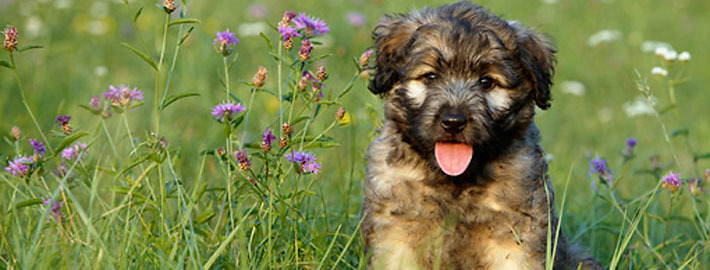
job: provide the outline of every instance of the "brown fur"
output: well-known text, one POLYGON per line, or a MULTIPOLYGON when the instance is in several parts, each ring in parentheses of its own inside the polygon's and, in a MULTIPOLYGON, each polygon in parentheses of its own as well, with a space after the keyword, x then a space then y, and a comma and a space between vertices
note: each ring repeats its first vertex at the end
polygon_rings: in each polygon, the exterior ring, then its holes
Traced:
MULTIPOLYGON (((370 259, 368 269, 544 269, 547 242, 548 220, 552 220, 552 228, 556 228, 553 193, 547 178, 547 167, 542 149, 539 145, 539 132, 533 121, 535 104, 544 110, 550 106, 550 88, 554 67, 554 49, 543 35, 534 32, 517 23, 507 22, 468 2, 461 2, 437 8, 385 17, 373 32, 377 56, 376 72, 369 89, 385 99, 385 121, 380 136, 371 142, 367 155, 368 163, 364 195, 362 231, 370 259), (439 168, 433 154, 434 144, 439 141, 465 142, 473 147, 473 160, 464 174, 456 177, 446 176, 439 168), (441 114, 450 112, 465 114, 468 123, 461 132, 446 131, 440 126, 441 114), (495 80, 495 88, 484 89, 480 82, 484 76, 495 80)), ((581 264, 583 269, 602 269, 594 259, 583 255, 562 236, 557 240, 556 269, 576 269, 581 264)))

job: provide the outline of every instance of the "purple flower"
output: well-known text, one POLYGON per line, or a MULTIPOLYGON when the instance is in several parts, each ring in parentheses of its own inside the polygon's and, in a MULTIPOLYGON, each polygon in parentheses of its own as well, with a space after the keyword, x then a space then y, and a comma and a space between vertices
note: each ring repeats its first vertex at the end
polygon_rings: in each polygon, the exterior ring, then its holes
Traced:
POLYGON ((249 170, 250 166, 250 161, 248 156, 246 152, 246 150, 238 150, 233 154, 235 159, 238 163, 240 169, 244 171, 245 171, 249 170))
POLYGON ((219 43, 218 47, 218 51, 222 53, 225 56, 230 54, 231 52, 231 47, 234 46, 239 43, 239 40, 236 38, 235 33, 231 33, 228 28, 223 32, 218 32, 216 33, 217 37, 213 41, 213 45, 217 45, 217 43, 219 43))
POLYGON ((269 144, 273 143, 276 139, 276 137, 275 137, 270 129, 271 128, 266 128, 266 129, 262 137, 264 143, 268 143, 269 144))
POLYGON ((374 52, 372 51, 374 50, 370 49, 366 51, 359 57, 359 61, 360 67, 364 68, 368 66, 371 55, 374 52))
POLYGON ((296 28, 289 26, 291 25, 286 25, 284 26, 280 26, 279 25, 278 30, 282 36, 282 41, 285 42, 297 36, 298 37, 302 37, 302 35, 298 32, 296 28))
POLYGON ((51 215, 56 219, 59 220, 62 216, 63 212, 62 214, 61 208, 63 205, 64 201, 59 202, 55 200, 42 198, 43 204, 46 206, 50 206, 51 215))
POLYGON ((625 156, 633 156, 635 145, 636 147, 637 141, 634 137, 629 137, 626 142, 626 146, 622 154, 625 156))
POLYGON ((355 27, 361 27, 363 26, 365 22, 365 18, 364 14, 357 12, 351 12, 347 13, 346 18, 349 24, 355 27))
POLYGON ((320 173, 321 164, 315 161, 318 159, 310 152, 294 152, 285 154, 285 156, 287 161, 297 163, 301 169, 301 173, 312 174, 316 174, 320 173))
POLYGON ((301 43, 301 45, 299 49, 299 59, 304 62, 308 60, 310 58, 311 52, 313 48, 311 41, 307 39, 303 39, 301 43))
POLYGON ((99 97, 97 96, 93 96, 90 101, 90 105, 94 110, 99 111, 101 110, 101 102, 99 97))
POLYGON ((318 18, 309 17, 304 13, 302 12, 293 20, 297 29, 306 29, 307 35, 315 34, 316 35, 323 34, 327 33, 330 29, 326 24, 326 23, 318 18))
POLYGON ((19 156, 8 162, 9 166, 4 168, 5 170, 10 172, 15 176, 27 176, 32 163, 32 159, 28 157, 24 156, 19 156))
POLYGON ((670 172, 666 175, 662 177, 663 185, 662 183, 662 188, 666 188, 670 190, 672 192, 676 191, 681 185, 682 183, 680 179, 680 175, 677 173, 672 172, 674 171, 668 171, 670 172))
POLYGON ((33 139, 29 139, 30 143, 35 151, 33 152, 41 157, 43 157, 46 152, 46 150, 42 142, 39 142, 33 139))
POLYGON ((85 152, 87 145, 86 143, 75 143, 75 144, 71 146, 66 148, 63 150, 61 155, 64 159, 71 160, 75 159, 84 152, 85 152))
MULTIPOLYGON (((613 176, 610 170, 607 165, 607 161, 605 159, 601 159, 598 154, 594 159, 590 160, 589 167, 590 171, 588 175, 595 174, 606 184, 610 186, 613 180, 613 176)), ((596 190, 596 179, 594 179, 592 185, 596 190)))
POLYGON ((56 175, 61 178, 62 177, 66 176, 68 172, 66 166, 62 163, 60 163, 58 167, 54 171, 55 175, 56 175))
POLYGON ((231 102, 224 102, 215 106, 212 110, 212 115, 216 117, 217 120, 224 123, 225 119, 230 122, 234 113, 238 113, 244 111, 245 107, 241 105, 241 103, 234 105, 234 103, 230 101, 231 102))
POLYGON ((61 115, 57 117, 55 123, 58 123, 60 128, 68 124, 71 119, 72 118, 68 115, 61 115))
POLYGON ((110 100, 112 105, 117 106, 125 107, 129 107, 134 100, 139 100, 139 101, 144 99, 142 92, 136 88, 131 89, 126 86, 121 86, 115 87, 112 85, 109 86, 109 91, 105 92, 102 94, 105 99, 110 100))

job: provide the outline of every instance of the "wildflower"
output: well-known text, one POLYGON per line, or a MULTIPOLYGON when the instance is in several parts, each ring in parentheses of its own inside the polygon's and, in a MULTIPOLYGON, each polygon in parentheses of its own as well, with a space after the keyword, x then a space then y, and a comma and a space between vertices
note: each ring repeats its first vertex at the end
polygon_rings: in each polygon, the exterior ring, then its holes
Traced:
POLYGON ((60 163, 57 169, 54 170, 54 172, 57 176, 61 178, 62 177, 66 176, 68 172, 66 166, 62 163, 60 163))
POLYGON ((359 63, 361 68, 365 68, 368 66, 371 55, 374 52, 372 51, 374 50, 370 49, 366 51, 359 57, 359 63))
POLYGON ((240 104, 242 103, 233 104, 235 103, 231 102, 224 102, 215 106, 212 110, 212 115, 216 117, 217 120, 224 123, 225 120, 230 121, 232 120, 232 114, 237 113, 244 111, 245 107, 240 104))
POLYGON ((321 164, 315 161, 318 159, 310 152, 294 152, 285 154, 287 161, 296 163, 301 169, 300 173, 313 174, 317 174, 320 172, 321 164))
POLYGON ((246 171, 250 169, 250 161, 248 156, 246 152, 246 150, 238 150, 233 154, 235 159, 238 163, 239 168, 243 171, 246 171))
POLYGON ((710 184, 710 168, 708 168, 707 170, 706 168, 705 175, 705 179, 706 183, 710 184))
POLYGON ((15 26, 10 26, 4 30, 3 33, 5 35, 4 48, 9 51, 15 51, 17 48, 17 38, 19 34, 15 26))
POLYGON ((111 102, 111 105, 119 107, 128 108, 134 100, 139 100, 139 101, 144 99, 142 92, 136 88, 131 89, 126 86, 121 86, 115 87, 112 85, 109 86, 109 91, 102 93, 103 97, 111 102))
POLYGON ((686 62, 690 60, 691 58, 690 52, 684 51, 678 55, 678 60, 681 62, 686 62))
POLYGON ((176 10, 176 6, 174 2, 174 0, 164 0, 163 5, 164 11, 169 14, 176 10))
POLYGON ((285 25, 283 26, 279 26, 278 29, 282 37, 282 42, 286 42, 293 39, 295 37, 302 37, 302 35, 298 32, 296 28, 292 27, 289 25, 285 25))
POLYGON ((29 141, 33 148, 35 154, 39 156, 39 157, 43 157, 46 152, 46 150, 42 142, 39 142, 33 139, 30 139, 29 141))
POLYGON ((283 16, 281 21, 279 24, 279 28, 283 26, 285 26, 289 25, 291 21, 296 15, 296 13, 292 11, 285 11, 284 16, 283 16))
POLYGON ((61 208, 63 205, 64 201, 59 202, 55 200, 42 198, 43 204, 46 206, 50 206, 51 215, 57 220, 60 221, 63 214, 61 210, 61 208))
MULTIPOLYGON (((151 137, 155 139, 155 145, 157 150, 158 147, 162 147, 162 149, 167 149, 168 145, 168 142, 164 137, 157 134, 151 131, 150 130, 149 134, 151 137)), ((154 145, 150 145, 151 147, 154 145)))
POLYGON ((310 57, 311 52, 313 48, 311 41, 307 39, 303 39, 301 43, 301 45, 299 49, 299 59, 304 62, 308 60, 310 57))
POLYGON ((622 34, 619 30, 612 30, 606 29, 598 32, 592 35, 588 38, 588 45, 592 47, 595 47, 600 44, 610 42, 618 39, 621 38, 622 34))
POLYGON ((700 179, 698 178, 693 178, 688 181, 688 190, 691 194, 696 195, 697 195, 702 191, 702 187, 700 185, 700 179))
POLYGON ((653 67, 651 71, 652 74, 658 76, 662 77, 666 77, 668 74, 667 70, 664 69, 660 67, 653 67))
POLYGON ((311 94, 309 98, 314 100, 312 101, 315 102, 316 102, 320 100, 320 98, 324 96, 322 91, 321 90, 323 83, 320 83, 316 81, 315 80, 312 84, 312 90, 311 94))
POLYGON ((586 88, 584 84, 578 81, 564 81, 560 83, 560 88, 561 88, 563 92, 573 95, 578 96, 582 96, 586 93, 586 88))
POLYGON ((11 134, 16 140, 20 140, 21 136, 21 131, 19 127, 15 126, 13 126, 11 130, 11 134))
POLYGON ((15 176, 28 176, 31 167, 32 161, 33 160, 28 157, 24 156, 19 156, 8 162, 8 167, 3 168, 5 169, 5 170, 10 172, 15 176))
POLYGON ((73 145, 64 149, 62 152, 61 156, 65 159, 70 160, 76 159, 86 151, 87 145, 86 143, 77 143, 73 145))
POLYGON ((285 148, 288 144, 288 142, 287 137, 283 136, 281 136, 279 142, 280 149, 281 148, 285 148))
POLYGON ((72 128, 69 122, 71 119, 72 118, 68 115, 61 115, 57 117, 55 123, 58 123, 60 128, 62 129, 63 134, 67 136, 71 134, 72 130, 72 128))
MULTIPOLYGON (((594 174, 598 175, 598 178, 602 180, 606 185, 610 186, 613 180, 613 176, 610 170, 607 165, 607 161, 605 159, 601 159, 598 154, 594 159, 590 160, 589 167, 590 170, 589 175, 594 174)), ((596 179, 592 182, 592 186, 596 188, 596 179)))
POLYGON ((218 52, 225 56, 231 54, 232 46, 236 46, 239 42, 235 35, 235 33, 231 33, 228 28, 223 32, 217 32, 217 37, 213 41, 213 45, 219 44, 217 48, 218 52))
POLYGON ((253 83, 256 87, 260 87, 263 86, 266 79, 268 78, 266 74, 267 74, 267 70, 265 67, 261 66, 259 66, 257 72, 252 79, 252 85, 253 83))
POLYGON ((669 171, 668 175, 663 176, 662 179, 663 183, 661 187, 664 188, 668 189, 672 192, 674 192, 681 186, 682 182, 681 182, 679 174, 672 172, 674 171, 669 171))
POLYGON ((293 130, 291 125, 288 123, 286 122, 282 124, 282 132, 283 134, 288 136, 292 134, 293 130))
POLYGON ((320 66, 316 74, 316 78, 321 81, 325 81, 327 79, 328 75, 324 66, 320 66))
POLYGON ((341 107, 337 110, 336 115, 336 119, 338 120, 342 120, 345 115, 345 111, 346 112, 344 108, 342 107, 341 107))
POLYGON ((99 111, 101 110, 100 98, 97 96, 93 96, 90 101, 90 105, 94 110, 99 111))
POLYGON ((664 56, 663 54, 663 59, 666 61, 671 62, 677 60, 678 56, 678 54, 677 52, 673 50, 668 50, 664 56))
POLYGON ((667 47, 663 46, 659 46, 654 50, 654 54, 659 57, 664 58, 665 56, 669 51, 669 49, 667 47))
POLYGON ((351 12, 347 13, 346 18, 349 24, 355 27, 361 27, 363 26, 365 22, 365 18, 364 14, 357 12, 351 12))
POLYGON ((266 128, 262 137, 262 142, 261 147, 264 152, 268 152, 271 150, 272 144, 276 139, 276 138, 271 131, 270 128, 266 128))
POLYGON ((303 71, 302 76, 298 83, 297 88, 300 90, 305 90, 305 89, 311 81, 316 83, 318 82, 316 78, 311 75, 310 72, 306 71, 303 71))
POLYGON ((302 12, 293 20, 297 29, 305 29, 307 36, 325 34, 331 29, 326 25, 326 23, 318 18, 309 17, 304 13, 302 12))
POLYGON ((224 148, 222 147, 220 147, 216 149, 216 152, 217 156, 221 157, 225 155, 226 152, 224 148))
POLYGON ((626 146, 623 152, 624 155, 627 156, 631 156, 633 155, 633 151, 637 143, 637 140, 633 137, 629 137, 626 142, 626 146))

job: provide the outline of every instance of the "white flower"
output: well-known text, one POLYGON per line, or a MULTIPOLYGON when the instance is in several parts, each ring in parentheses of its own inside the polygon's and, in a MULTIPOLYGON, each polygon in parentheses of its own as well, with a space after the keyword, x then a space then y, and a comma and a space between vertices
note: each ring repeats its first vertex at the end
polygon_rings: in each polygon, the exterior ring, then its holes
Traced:
POLYGON ((619 39, 622 35, 620 31, 616 30, 602 30, 598 32, 589 37, 588 41, 588 45, 592 47, 594 47, 601 43, 614 41, 615 40, 619 39))
POLYGON ((690 60, 691 58, 690 52, 684 51, 678 56, 678 60, 682 62, 686 62, 690 60))
POLYGON ((668 74, 667 70, 664 69, 660 67, 653 67, 651 71, 652 74, 655 75, 659 76, 666 77, 668 74))
POLYGON ((237 32, 242 36, 246 37, 247 36, 259 36, 261 32, 262 33, 266 33, 269 26, 266 23, 262 22, 257 22, 253 23, 245 23, 240 25, 237 32))
POLYGON ((673 47, 668 43, 657 41, 644 41, 641 45, 641 50, 644 52, 655 52, 656 49, 663 47, 667 49, 667 50, 673 47))
POLYGON ((655 52, 654 50, 655 55, 662 57, 665 57, 669 50, 667 47, 661 46, 663 47, 656 47, 655 52))
POLYGON ((632 101, 630 101, 623 104, 622 107, 628 117, 632 117, 649 114, 647 115, 653 114, 653 107, 649 103, 646 97, 642 96, 638 96, 632 101))
POLYGON ((575 81, 564 81, 560 83, 560 87, 564 93, 573 94, 571 95, 579 96, 583 96, 585 92, 586 88, 585 87, 581 82, 575 81))
POLYGON ((669 62, 677 60, 678 56, 678 53, 674 50, 670 50, 663 56, 664 60, 669 61, 669 62))

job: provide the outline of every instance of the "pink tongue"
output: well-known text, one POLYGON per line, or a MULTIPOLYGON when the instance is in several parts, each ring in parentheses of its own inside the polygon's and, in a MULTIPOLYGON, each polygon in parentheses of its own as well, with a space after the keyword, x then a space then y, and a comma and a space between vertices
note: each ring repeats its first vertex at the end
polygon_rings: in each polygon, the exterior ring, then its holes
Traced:
POLYGON ((457 176, 462 174, 467 168, 472 158, 473 150, 471 146, 466 144, 460 143, 438 142, 435 146, 435 155, 438 163, 443 172, 450 176, 457 176))

